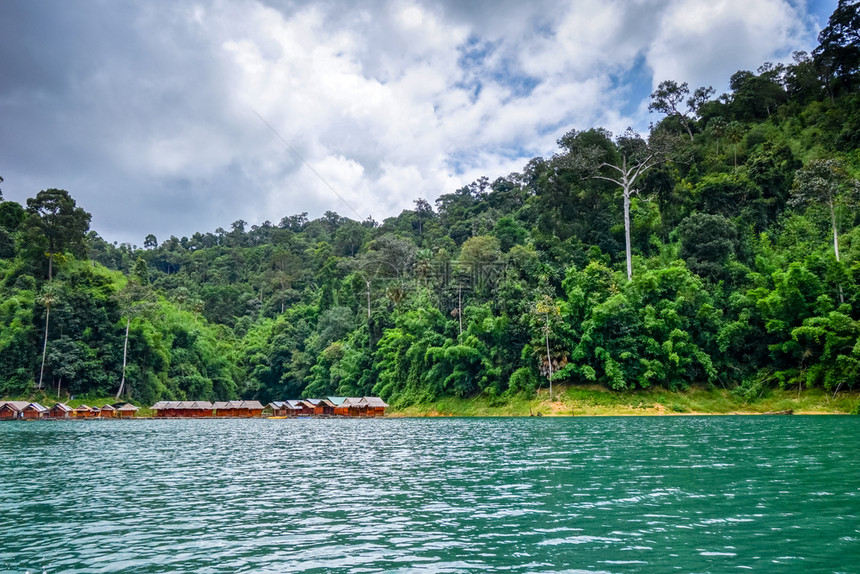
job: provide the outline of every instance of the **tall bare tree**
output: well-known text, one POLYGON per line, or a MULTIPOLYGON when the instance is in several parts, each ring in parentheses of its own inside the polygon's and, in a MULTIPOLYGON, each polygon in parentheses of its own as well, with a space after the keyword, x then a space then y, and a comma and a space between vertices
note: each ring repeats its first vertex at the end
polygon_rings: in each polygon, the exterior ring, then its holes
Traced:
MULTIPOLYGON (((630 212, 631 198, 640 192, 637 185, 644 174, 651 169, 667 161, 675 146, 671 136, 661 131, 654 131, 647 141, 630 127, 614 143, 607 146, 593 145, 588 138, 578 137, 586 133, 573 131, 562 138, 559 143, 568 150, 567 154, 557 157, 561 166, 572 168, 580 172, 583 177, 611 182, 620 188, 623 200, 627 275, 628 281, 632 279, 632 248, 630 230, 630 212)), ((599 131, 607 140, 611 140, 612 133, 606 131, 599 131)))
POLYGON ((849 175, 843 162, 837 159, 831 159, 812 160, 808 165, 796 172, 790 201, 790 205, 799 205, 807 203, 818 203, 826 205, 829 211, 833 237, 833 243, 836 260, 840 261, 838 230, 836 208, 840 205, 856 205, 860 196, 860 182, 849 175))

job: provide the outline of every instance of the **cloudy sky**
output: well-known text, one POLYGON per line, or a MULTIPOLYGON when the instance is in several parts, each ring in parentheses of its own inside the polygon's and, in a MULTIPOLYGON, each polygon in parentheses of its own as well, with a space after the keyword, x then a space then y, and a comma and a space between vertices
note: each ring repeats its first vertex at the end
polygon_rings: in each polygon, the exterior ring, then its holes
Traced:
POLYGON ((729 75, 740 69, 754 70, 765 61, 789 61, 793 50, 812 50, 817 33, 837 4, 835 0, 372 0, 366 2, 286 0, 151 0, 1 0, 0 5, 0 173, 4 198, 21 202, 45 188, 65 188, 93 217, 93 228, 108 240, 140 244, 148 232, 162 239, 225 227, 239 218, 252 224, 306 211, 314 218, 329 209, 354 219, 382 219, 412 207, 415 198, 433 200, 486 174, 491 179, 521 170, 529 158, 553 154, 558 137, 570 129, 602 126, 617 132, 628 126, 648 129, 647 94, 667 78, 726 91, 729 75))

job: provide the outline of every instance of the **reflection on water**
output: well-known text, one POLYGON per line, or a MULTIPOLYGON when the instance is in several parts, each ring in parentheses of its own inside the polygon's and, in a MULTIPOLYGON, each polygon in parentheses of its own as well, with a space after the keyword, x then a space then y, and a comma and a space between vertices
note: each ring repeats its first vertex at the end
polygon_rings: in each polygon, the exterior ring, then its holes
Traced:
POLYGON ((0 572, 177 572, 412 571, 611 572, 724 571, 740 569, 795 571, 858 571, 860 564, 860 456, 856 446, 860 417, 728 417, 497 419, 21 421, 0 424, 0 572))

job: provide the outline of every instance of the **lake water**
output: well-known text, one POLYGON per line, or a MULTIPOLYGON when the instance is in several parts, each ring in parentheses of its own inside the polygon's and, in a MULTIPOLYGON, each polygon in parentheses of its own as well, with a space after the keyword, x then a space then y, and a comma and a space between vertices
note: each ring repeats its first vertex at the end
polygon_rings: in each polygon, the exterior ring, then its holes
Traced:
POLYGON ((402 571, 435 572, 725 572, 748 569, 760 572, 860 572, 860 417, 730 417, 311 420, 177 420, 0 422, 0 572, 356 572, 402 571))

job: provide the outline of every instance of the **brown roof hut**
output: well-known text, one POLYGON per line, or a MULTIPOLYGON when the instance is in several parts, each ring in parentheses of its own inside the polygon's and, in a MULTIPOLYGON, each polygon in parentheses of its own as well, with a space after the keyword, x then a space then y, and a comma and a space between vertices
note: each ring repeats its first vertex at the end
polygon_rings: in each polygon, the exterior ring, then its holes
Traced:
POLYGON ((214 410, 213 404, 208 401, 194 401, 191 406, 191 416, 196 418, 205 417, 209 417, 213 416, 214 410))
POLYGON ((230 401, 225 403, 216 403, 216 410, 217 416, 223 416, 233 418, 242 418, 261 417, 264 407, 259 401, 230 401))
POLYGON ((274 401, 266 405, 266 409, 271 409, 273 417, 279 417, 294 416, 296 409, 286 401, 274 401))
POLYGON ((105 405, 100 408, 100 416, 103 418, 114 418, 116 409, 111 405, 105 405))
POLYGON ((223 416, 233 418, 248 416, 246 410, 242 408, 242 401, 227 401, 222 407, 217 410, 218 416, 223 416))
POLYGON ((73 409, 67 405, 63 403, 56 403, 49 409, 48 418, 69 418, 71 415, 73 409))
POLYGON ((129 403, 125 403, 116 409, 116 413, 117 418, 134 418, 139 408, 129 403))
POLYGON ((263 405, 258 401, 254 400, 255 401, 242 401, 242 408, 245 409, 248 414, 245 416, 256 417, 261 417, 263 409, 263 405))
POLYGON ((149 408, 154 412, 154 417, 160 417, 164 415, 162 413, 165 408, 166 401, 158 401, 149 408))
POLYGON ((20 411, 7 403, 8 402, 0 402, 0 420, 11 420, 18 417, 20 411))
POLYGON ((318 401, 314 407, 314 411, 313 411, 315 415, 334 415, 335 406, 332 402, 325 399, 318 401))
POLYGON ((350 397, 346 399, 345 403, 348 403, 348 416, 365 416, 367 413, 367 403, 363 397, 350 397))
POLYGON ((225 401, 217 401, 213 403, 214 416, 220 417, 223 416, 229 416, 228 411, 230 402, 225 401))
POLYGON ((0 419, 6 420, 22 418, 22 413, 24 409, 28 407, 31 403, 24 401, 7 401, 0 404, 0 419))
POLYGON ((364 397, 364 400, 367 406, 367 415, 372 417, 377 416, 384 416, 385 410, 389 405, 384 402, 381 398, 377 397, 364 397))

